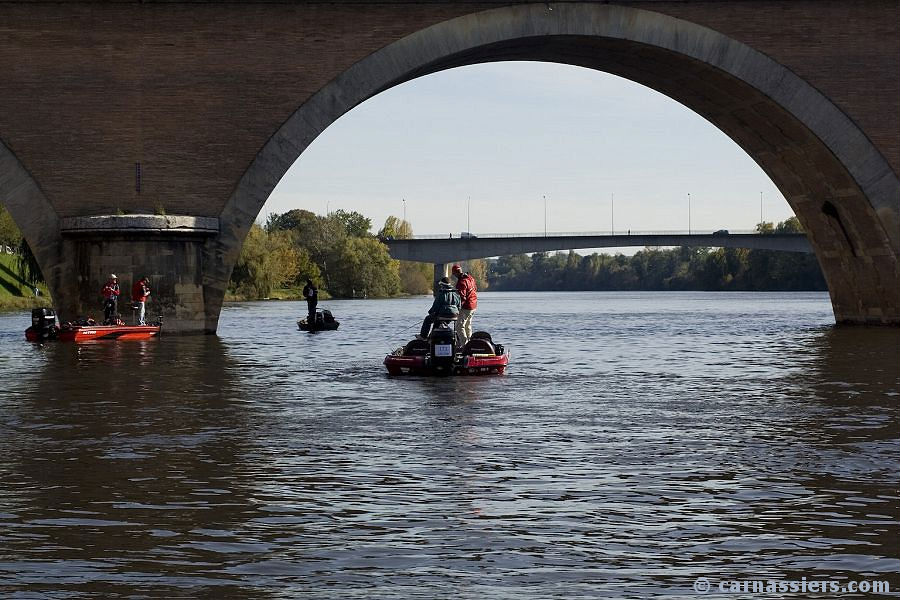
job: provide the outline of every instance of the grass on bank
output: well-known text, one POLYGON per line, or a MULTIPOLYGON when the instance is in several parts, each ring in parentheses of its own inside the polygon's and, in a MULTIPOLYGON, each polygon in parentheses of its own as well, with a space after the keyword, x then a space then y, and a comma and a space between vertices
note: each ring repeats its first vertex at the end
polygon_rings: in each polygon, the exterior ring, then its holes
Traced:
MULTIPOLYGON (((264 298, 251 297, 243 295, 226 292, 224 300, 228 302, 253 301, 260 300, 303 300, 302 287, 290 287, 286 288, 278 288, 271 291, 268 297, 264 298)), ((331 298, 325 291, 319 291, 319 300, 325 300, 331 298)))
POLYGON ((52 306, 48 290, 45 284, 39 284, 38 288, 41 295, 36 297, 31 286, 18 275, 18 264, 16 255, 0 253, 0 311, 8 311, 29 310, 36 307, 52 306))

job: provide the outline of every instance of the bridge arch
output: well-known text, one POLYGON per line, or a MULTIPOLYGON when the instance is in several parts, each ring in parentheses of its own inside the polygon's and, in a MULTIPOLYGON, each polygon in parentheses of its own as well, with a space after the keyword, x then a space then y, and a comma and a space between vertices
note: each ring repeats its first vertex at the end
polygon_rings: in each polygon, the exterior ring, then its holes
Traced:
POLYGON ((58 245, 59 218, 56 211, 47 199, 43 191, 15 154, 0 140, 0 198, 32 250, 42 269, 43 274, 52 290, 54 280, 59 277, 60 264, 59 253, 55 251, 58 245))
POLYGON ((486 10, 433 25, 387 46, 353 65, 308 99, 266 143, 237 184, 220 215, 221 234, 206 245, 207 279, 226 283, 248 229, 282 176, 314 139, 347 111, 382 91, 424 75, 471 64, 509 60, 558 62, 605 71, 651 87, 697 112, 729 136, 759 164, 784 195, 808 233, 828 283, 837 322, 900 324, 900 181, 880 152, 850 118, 825 96, 787 68, 745 44, 706 27, 644 9, 593 3, 539 3, 486 10))

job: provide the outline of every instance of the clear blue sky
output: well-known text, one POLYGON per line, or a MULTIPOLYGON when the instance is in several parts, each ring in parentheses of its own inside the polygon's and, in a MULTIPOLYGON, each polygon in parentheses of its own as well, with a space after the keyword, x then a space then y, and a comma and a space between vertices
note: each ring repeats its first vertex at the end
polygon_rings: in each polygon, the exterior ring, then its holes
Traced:
POLYGON ((793 214, 786 201, 755 162, 722 132, 682 105, 646 87, 612 75, 578 67, 545 63, 507 62, 464 67, 422 77, 382 93, 344 115, 313 142, 280 182, 259 216, 300 207, 323 215, 328 208, 359 211, 372 219, 375 232, 389 215, 402 216, 405 198, 406 215, 417 234, 448 234, 467 230, 467 200, 469 196, 472 232, 544 232, 544 195, 548 205, 547 229, 552 232, 609 231, 613 194, 615 230, 687 230, 689 193, 692 229, 752 229, 759 220, 761 191, 765 220, 778 222, 793 214))

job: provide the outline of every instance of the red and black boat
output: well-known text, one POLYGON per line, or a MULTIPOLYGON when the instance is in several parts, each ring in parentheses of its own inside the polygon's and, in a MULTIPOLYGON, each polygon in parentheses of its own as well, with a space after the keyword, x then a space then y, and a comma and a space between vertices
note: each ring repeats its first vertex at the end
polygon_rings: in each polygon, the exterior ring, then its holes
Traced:
POLYGON ((32 310, 32 326, 25 330, 26 340, 33 342, 42 342, 50 340, 85 342, 99 340, 141 340, 153 338, 160 334, 161 322, 150 325, 141 325, 131 326, 122 324, 112 325, 100 325, 90 319, 56 325, 56 312, 46 307, 32 310))
POLYGON ((390 376, 409 375, 503 375, 509 361, 509 352, 500 344, 495 344, 489 333, 481 331, 474 333, 472 338, 461 349, 457 348, 455 334, 452 328, 446 323, 439 321, 427 339, 414 339, 385 357, 384 363, 390 376))

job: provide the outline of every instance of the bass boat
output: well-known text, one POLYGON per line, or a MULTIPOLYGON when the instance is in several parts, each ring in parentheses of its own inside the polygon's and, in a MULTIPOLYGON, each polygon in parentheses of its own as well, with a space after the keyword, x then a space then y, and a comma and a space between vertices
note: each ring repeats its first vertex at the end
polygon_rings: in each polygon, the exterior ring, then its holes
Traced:
POLYGON ((474 333, 471 339, 462 348, 458 348, 454 331, 449 325, 453 321, 443 321, 439 319, 428 339, 416 338, 386 356, 383 362, 390 376, 409 375, 503 375, 509 361, 509 352, 500 344, 495 344, 489 333, 481 331, 474 333))
POLYGON ((137 325, 131 326, 123 324, 111 325, 99 325, 91 319, 86 319, 57 325, 55 311, 46 307, 32 310, 32 326, 25 331, 26 340, 33 342, 42 342, 50 340, 81 342, 100 340, 140 340, 153 338, 160 334, 161 326, 161 318, 157 323, 150 325, 137 325))
POLYGON ((299 330, 304 331, 337 330, 340 324, 337 320, 335 320, 330 310, 324 309, 317 309, 315 317, 315 326, 311 329, 308 322, 308 317, 297 320, 297 323, 299 330))

